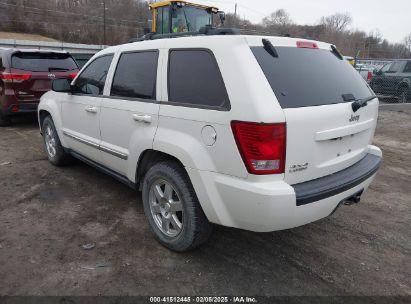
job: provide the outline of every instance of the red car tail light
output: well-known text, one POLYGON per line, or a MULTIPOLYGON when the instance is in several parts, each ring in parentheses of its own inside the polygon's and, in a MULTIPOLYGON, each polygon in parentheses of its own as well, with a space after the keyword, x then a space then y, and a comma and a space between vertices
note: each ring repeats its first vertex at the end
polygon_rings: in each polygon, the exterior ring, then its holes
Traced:
POLYGON ((297 41, 297 43, 296 43, 298 48, 303 48, 318 49, 318 47, 317 43, 312 42, 308 41, 297 41))
POLYGON ((285 164, 286 132, 286 127, 285 123, 273 124, 265 124, 233 121, 231 124, 234 135, 238 148, 249 173, 258 175, 269 174, 277 174, 284 173, 285 164))
POLYGON ((372 80, 373 75, 371 71, 368 71, 367 78, 367 80, 368 82, 372 80))
POLYGON ((25 73, 0 73, 0 79, 4 81, 2 82, 13 83, 21 83, 21 82, 29 80, 31 78, 31 74, 25 73))
POLYGON ((13 105, 11 109, 12 112, 15 113, 19 112, 19 105, 13 105))

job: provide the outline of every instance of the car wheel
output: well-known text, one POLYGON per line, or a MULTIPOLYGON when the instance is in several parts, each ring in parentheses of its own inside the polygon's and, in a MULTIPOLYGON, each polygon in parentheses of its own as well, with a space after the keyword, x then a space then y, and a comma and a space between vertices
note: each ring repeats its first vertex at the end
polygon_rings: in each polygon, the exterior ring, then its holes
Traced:
POLYGON ((405 103, 409 101, 410 100, 410 96, 408 87, 402 87, 399 89, 398 96, 398 102, 403 103, 405 103))
POLYGON ((57 132, 52 119, 49 115, 44 120, 42 126, 42 132, 44 145, 48 159, 53 165, 60 166, 66 165, 70 162, 71 158, 69 154, 65 152, 63 146, 62 146, 57 132))
POLYGON ((212 230, 212 224, 209 223, 199 203, 196 195, 187 173, 183 167, 177 162, 168 161, 158 163, 151 167, 145 176, 143 184, 143 200, 144 210, 150 227, 156 239, 164 246, 174 251, 181 252, 187 251, 195 248, 206 242, 210 237, 212 230))
POLYGON ((11 121, 10 117, 4 116, 0 111, 0 127, 6 127, 11 125, 11 121))

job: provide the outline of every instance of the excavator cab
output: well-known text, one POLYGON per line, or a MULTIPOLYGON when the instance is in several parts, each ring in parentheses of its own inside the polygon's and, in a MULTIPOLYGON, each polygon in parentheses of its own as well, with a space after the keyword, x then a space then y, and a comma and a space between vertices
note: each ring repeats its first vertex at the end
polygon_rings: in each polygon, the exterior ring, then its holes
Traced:
POLYGON ((166 1, 150 4, 149 7, 151 11, 151 16, 152 20, 151 29, 152 33, 157 34, 165 34, 191 32, 199 32, 201 28, 213 25, 215 15, 219 16, 222 24, 224 23, 225 17, 224 12, 219 11, 218 8, 184 1, 170 0, 172 1, 166 1))

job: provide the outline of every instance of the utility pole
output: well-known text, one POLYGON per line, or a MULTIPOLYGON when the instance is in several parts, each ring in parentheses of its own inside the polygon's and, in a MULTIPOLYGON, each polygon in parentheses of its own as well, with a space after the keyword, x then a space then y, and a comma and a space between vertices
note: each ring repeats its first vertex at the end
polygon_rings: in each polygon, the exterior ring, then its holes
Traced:
POLYGON ((103 0, 103 21, 104 33, 103 44, 106 45, 107 45, 106 40, 106 0, 103 0))
POLYGON ((237 21, 236 23, 237 19, 237 3, 235 3, 235 7, 234 18, 234 26, 236 26, 236 25, 237 21))

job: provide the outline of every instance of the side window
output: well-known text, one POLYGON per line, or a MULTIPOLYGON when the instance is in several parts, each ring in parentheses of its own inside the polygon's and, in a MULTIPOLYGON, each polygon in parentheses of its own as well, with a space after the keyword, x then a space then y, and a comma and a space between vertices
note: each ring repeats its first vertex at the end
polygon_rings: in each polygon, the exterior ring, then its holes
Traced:
POLYGON ((195 106, 203 106, 223 108, 227 110, 230 108, 229 100, 221 74, 214 56, 210 51, 204 50, 171 50, 169 54, 169 63, 168 84, 169 102, 174 102, 183 103, 195 106))
POLYGON ((167 7, 162 7, 164 8, 160 8, 157 10, 156 21, 156 29, 157 33, 168 33, 170 32, 169 27, 169 8, 167 7))
POLYGON ((404 73, 411 73, 411 61, 408 61, 404 69, 404 73))
POLYGON ((402 67, 402 63, 403 64, 401 61, 395 61, 397 62, 393 62, 388 71, 388 73, 395 73, 399 72, 402 67))
POLYGON ((131 97, 135 98, 148 99, 156 100, 156 79, 157 75, 158 53, 157 51, 150 51, 148 52, 124 53, 120 57, 114 77, 111 92, 111 96, 131 97))
POLYGON ((103 93, 106 78, 111 62, 113 58, 113 55, 107 55, 98 58, 88 65, 84 71, 80 74, 76 81, 74 85, 74 93, 86 94, 95 95, 102 95, 103 93))
POLYGON ((381 69, 381 72, 385 73, 386 72, 389 70, 392 64, 393 63, 389 63, 385 64, 381 69))

